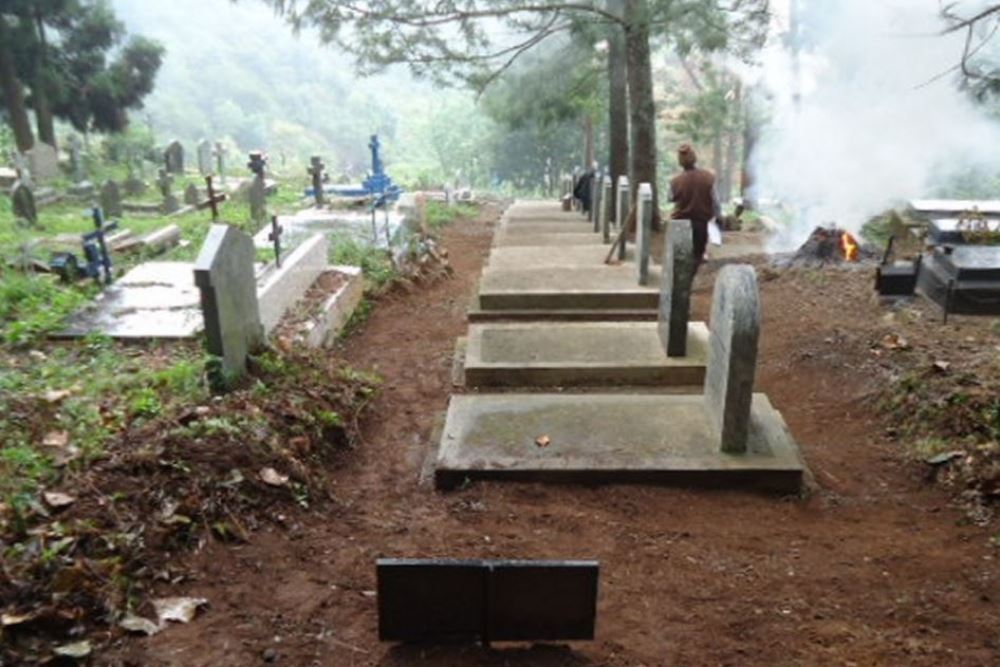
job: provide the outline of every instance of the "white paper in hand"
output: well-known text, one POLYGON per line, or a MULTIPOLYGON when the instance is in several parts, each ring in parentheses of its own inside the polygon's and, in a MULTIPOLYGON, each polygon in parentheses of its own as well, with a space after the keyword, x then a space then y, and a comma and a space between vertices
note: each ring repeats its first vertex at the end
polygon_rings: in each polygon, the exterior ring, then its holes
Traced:
POLYGON ((722 244, 722 233, 717 223, 714 219, 708 222, 708 237, 709 241, 712 245, 721 246, 722 244))

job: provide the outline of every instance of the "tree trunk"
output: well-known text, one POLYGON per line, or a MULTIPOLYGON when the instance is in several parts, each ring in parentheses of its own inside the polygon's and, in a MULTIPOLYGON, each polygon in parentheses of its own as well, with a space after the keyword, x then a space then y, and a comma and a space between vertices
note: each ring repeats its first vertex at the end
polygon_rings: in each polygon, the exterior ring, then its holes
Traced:
POLYGON ((40 140, 52 146, 57 147, 54 125, 54 121, 49 100, 49 92, 46 78, 48 63, 47 43, 43 20, 40 13, 36 12, 35 21, 40 48, 40 57, 36 67, 34 85, 32 89, 33 106, 35 111, 38 136, 40 140))
POLYGON ((744 107, 743 150, 741 188, 741 195, 745 207, 750 210, 755 210, 757 206, 757 200, 751 162, 752 155, 759 137, 759 129, 754 111, 754 103, 753 89, 747 92, 744 107))
POLYGON ((713 133, 712 154, 712 163, 717 179, 720 188, 724 183, 726 178, 723 162, 723 124, 721 121, 714 129, 713 133))
POLYGON ((733 177, 737 156, 740 123, 742 118, 742 90, 741 83, 737 80, 735 84, 732 111, 727 114, 728 123, 726 127, 727 143, 724 166, 724 174, 723 189, 720 195, 724 202, 731 200, 733 195, 733 177))
POLYGON ((649 41, 649 18, 646 0, 625 0, 626 43, 631 131, 631 162, 632 208, 635 208, 638 192, 638 185, 644 182, 650 183, 653 193, 653 229, 658 231, 660 226, 657 175, 657 152, 655 126, 656 120, 649 41))
POLYGON ((22 85, 16 73, 12 55, 10 51, 10 37, 8 27, 4 19, 0 16, 0 85, 9 123, 13 131, 17 147, 20 152, 24 152, 30 149, 34 144, 34 139, 29 118, 26 110, 22 85))
MULTIPOLYGON (((625 37, 622 26, 610 23, 608 37, 609 118, 608 133, 609 152, 608 169, 612 180, 611 197, 609 204, 611 212, 617 210, 617 180, 619 176, 628 174, 629 148, 627 71, 625 49, 625 37)), ((607 0, 607 10, 618 15, 622 15, 622 0, 607 0)))
POLYGON ((585 170, 589 170, 592 166, 595 159, 594 136, 594 125, 593 120, 588 114, 583 118, 584 142, 584 166, 585 170))

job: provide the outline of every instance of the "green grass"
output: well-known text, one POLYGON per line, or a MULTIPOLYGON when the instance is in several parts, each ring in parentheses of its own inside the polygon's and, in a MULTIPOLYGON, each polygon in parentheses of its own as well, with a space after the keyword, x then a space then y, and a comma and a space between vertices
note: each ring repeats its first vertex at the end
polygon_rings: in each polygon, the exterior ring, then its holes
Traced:
POLYGON ((330 260, 332 264, 348 265, 361 267, 369 290, 378 291, 386 286, 398 277, 398 272, 392 263, 386 250, 372 246, 349 236, 342 236, 335 239, 331 245, 330 254, 330 260))
POLYGON ((466 203, 458 203, 450 205, 436 201, 428 201, 426 205, 426 223, 429 229, 436 230, 453 223, 462 218, 474 218, 478 213, 478 206, 466 203))

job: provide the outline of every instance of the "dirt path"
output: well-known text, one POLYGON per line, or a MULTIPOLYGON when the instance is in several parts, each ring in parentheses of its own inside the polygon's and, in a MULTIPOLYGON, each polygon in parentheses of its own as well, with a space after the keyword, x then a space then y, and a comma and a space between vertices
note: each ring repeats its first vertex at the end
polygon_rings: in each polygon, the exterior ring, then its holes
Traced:
MULTIPOLYGON (((885 438, 871 399, 874 377, 861 366, 871 360, 867 340, 842 326, 845 319, 871 318, 876 311, 864 295, 867 275, 822 288, 795 276, 761 282, 766 315, 759 386, 783 413, 817 479, 819 489, 806 501, 730 492, 701 492, 640 486, 593 487, 482 483, 446 495, 418 483, 436 417, 447 406, 454 341, 465 329, 464 310, 489 246, 491 228, 482 222, 449 228, 443 236, 457 274, 451 280, 383 301, 343 352, 354 367, 375 369, 386 379, 362 444, 336 476, 336 499, 317 510, 277 519, 243 546, 211 544, 188 561, 193 576, 180 589, 210 599, 211 609, 191 625, 175 627, 149 640, 130 640, 107 656, 105 663, 139 665, 254 665, 270 660, 285 665, 534 665, 994 665, 1000 663, 1000 620, 997 558, 986 529, 966 525, 943 491, 927 483, 885 438), (383 556, 435 557, 597 558, 602 566, 597 640, 571 647, 525 648, 485 652, 476 647, 394 647, 377 643, 374 559, 383 556), (845 290, 843 297, 822 299, 823 289, 845 290)), ((711 272, 699 277, 695 315, 706 315, 711 272)))

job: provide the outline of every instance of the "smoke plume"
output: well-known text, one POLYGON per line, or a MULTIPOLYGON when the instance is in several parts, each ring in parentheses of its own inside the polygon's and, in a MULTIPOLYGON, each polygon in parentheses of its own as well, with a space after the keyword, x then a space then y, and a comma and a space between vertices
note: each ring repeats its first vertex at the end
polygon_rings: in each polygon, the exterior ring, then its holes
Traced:
MULTIPOLYGON (((751 159, 757 196, 780 200, 792 213, 792 222, 776 241, 774 251, 796 247, 816 225, 833 223, 855 232, 871 217, 904 199, 926 197, 947 180, 974 167, 1000 172, 1000 126, 958 89, 956 67, 961 57, 965 33, 944 36, 939 3, 931 0, 800 0, 799 77, 794 76, 794 57, 783 36, 777 36, 765 53, 759 86, 767 91, 769 119, 751 159)), ((962 4, 974 11, 976 2, 962 4)))

